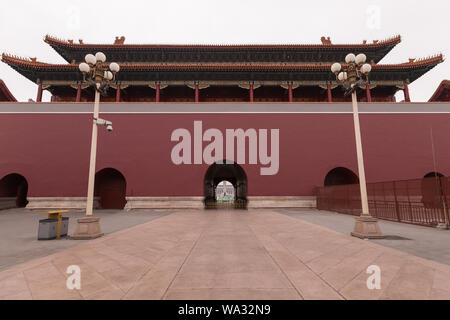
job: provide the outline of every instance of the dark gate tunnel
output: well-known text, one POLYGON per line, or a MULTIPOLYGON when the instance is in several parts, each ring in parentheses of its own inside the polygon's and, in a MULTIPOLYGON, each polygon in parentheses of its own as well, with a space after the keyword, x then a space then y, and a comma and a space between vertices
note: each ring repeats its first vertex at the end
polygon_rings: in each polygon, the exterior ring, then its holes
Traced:
POLYGON ((218 184, 224 180, 229 182, 234 185, 235 192, 234 208, 238 208, 247 209, 247 176, 241 166, 231 161, 222 160, 224 162, 216 162, 209 167, 204 178, 204 200, 205 208, 209 209, 212 208, 218 208, 218 204, 215 193, 218 184))
POLYGON ((15 203, 16 207, 25 207, 28 203, 27 197, 28 189, 28 183, 26 179, 21 175, 17 173, 12 173, 3 177, 0 181, 0 197, 5 197, 16 198, 15 203))
POLYGON ((425 208, 439 209, 443 208, 444 204, 444 195, 448 194, 448 181, 446 177, 442 173, 438 172, 430 172, 425 174, 421 181, 421 186, 422 202, 425 208))
POLYGON ((324 186, 346 185, 353 184, 357 184, 359 183, 359 179, 357 175, 352 171, 344 167, 338 167, 329 171, 324 180, 324 186))
POLYGON ((103 209, 124 209, 126 202, 126 181, 124 177, 121 172, 113 168, 106 168, 97 172, 95 176, 94 196, 100 198, 100 207, 103 209))

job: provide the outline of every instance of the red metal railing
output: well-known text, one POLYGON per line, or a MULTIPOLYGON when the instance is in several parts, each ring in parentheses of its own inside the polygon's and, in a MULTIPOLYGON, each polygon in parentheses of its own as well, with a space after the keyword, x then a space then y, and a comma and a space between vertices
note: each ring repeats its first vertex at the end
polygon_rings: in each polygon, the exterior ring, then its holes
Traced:
MULTIPOLYGON (((369 206, 369 210, 372 216, 381 219, 415 224, 427 226, 435 226, 440 223, 448 223, 449 212, 448 205, 450 199, 449 178, 445 177, 431 177, 421 179, 371 183, 367 184, 369 206)), ((359 184, 349 185, 330 186, 318 188, 317 193, 317 208, 320 210, 327 210, 347 214, 356 215, 360 215, 361 211, 361 202, 359 184)))

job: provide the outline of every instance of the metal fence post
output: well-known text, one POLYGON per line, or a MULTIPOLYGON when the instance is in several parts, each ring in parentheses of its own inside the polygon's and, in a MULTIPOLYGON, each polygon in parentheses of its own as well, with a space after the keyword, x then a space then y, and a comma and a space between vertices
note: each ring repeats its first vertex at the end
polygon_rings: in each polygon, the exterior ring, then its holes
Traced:
POLYGON ((398 222, 402 221, 401 220, 399 212, 399 208, 397 196, 396 187, 396 183, 397 182, 393 181, 393 189, 395 205, 395 210, 398 222))
POLYGON ((410 196, 409 189, 409 184, 410 183, 406 182, 406 191, 408 200, 409 216, 409 220, 410 222, 414 221, 412 219, 412 208, 410 196))
POLYGON ((443 179, 448 179, 445 177, 440 177, 439 180, 440 196, 442 199, 442 205, 444 221, 446 226, 448 227, 449 225, 448 206, 447 203, 447 199, 445 190, 442 185, 443 185, 442 182, 443 179))

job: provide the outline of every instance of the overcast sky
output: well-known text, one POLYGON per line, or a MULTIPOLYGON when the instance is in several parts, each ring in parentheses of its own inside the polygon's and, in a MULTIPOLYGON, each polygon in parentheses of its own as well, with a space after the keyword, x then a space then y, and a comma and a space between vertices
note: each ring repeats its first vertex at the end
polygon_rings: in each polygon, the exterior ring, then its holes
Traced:
MULTIPOLYGON (((390 0, 348 1, 323 0, 319 1, 285 0, 229 0, 225 1, 203 0, 192 1, 184 0, 117 0, 101 1, 15 0, 7 2, 0 11, 0 51, 14 54, 24 57, 37 57, 39 61, 54 63, 64 63, 63 59, 49 46, 42 41, 46 33, 64 39, 83 39, 85 43, 113 43, 115 36, 126 36, 126 43, 194 43, 198 44, 265 43, 297 43, 301 44, 320 43, 320 36, 330 36, 333 43, 360 43, 364 40, 384 39, 398 34, 402 35, 402 41, 381 63, 404 63, 410 58, 419 58, 440 53, 450 56, 449 18, 450 2, 439 0, 419 0, 397 1, 390 0)), ((446 61, 409 86, 412 101, 427 101, 442 80, 450 78, 450 62, 446 61)), ((0 76, 19 101, 26 101, 30 98, 36 99, 37 86, 4 64, 0 62, 0 76)), ((49 101, 50 95, 46 92, 43 101, 49 101)), ((403 100, 403 94, 399 94, 398 99, 403 100)))

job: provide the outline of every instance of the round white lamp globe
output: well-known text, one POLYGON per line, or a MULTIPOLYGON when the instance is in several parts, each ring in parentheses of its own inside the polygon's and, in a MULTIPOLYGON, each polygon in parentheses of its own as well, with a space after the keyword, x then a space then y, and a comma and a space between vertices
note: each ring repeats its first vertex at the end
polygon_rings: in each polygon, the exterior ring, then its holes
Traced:
POLYGON ((352 53, 348 54, 345 58, 345 62, 347 63, 351 63, 355 62, 356 58, 354 54, 352 53))
POLYGON ((106 80, 111 80, 113 79, 113 75, 111 71, 105 71, 104 76, 104 78, 108 79, 106 80))
POLYGON ((120 67, 117 63, 113 62, 109 65, 110 70, 115 73, 119 72, 120 68, 120 67))
POLYGON ((355 59, 356 64, 361 65, 365 63, 367 58, 366 55, 361 53, 362 54, 358 54, 355 59))
POLYGON ((338 80, 340 81, 344 81, 347 80, 347 73, 345 72, 340 72, 338 76, 338 80))
POLYGON ((90 70, 90 68, 88 64, 84 62, 83 62, 79 64, 79 70, 84 73, 88 73, 90 70))
POLYGON ((364 64, 361 68, 361 72, 366 75, 370 73, 372 69, 372 66, 371 65, 366 63, 367 64, 364 64))
POLYGON ((87 54, 85 57, 85 59, 86 63, 90 64, 95 65, 97 60, 95 56, 92 54, 87 54))
POLYGON ((102 62, 102 63, 106 61, 106 56, 105 54, 101 52, 97 52, 95 56, 96 60, 102 62))
POLYGON ((342 67, 340 63, 334 63, 331 67, 331 71, 335 74, 339 73, 340 72, 342 67))

